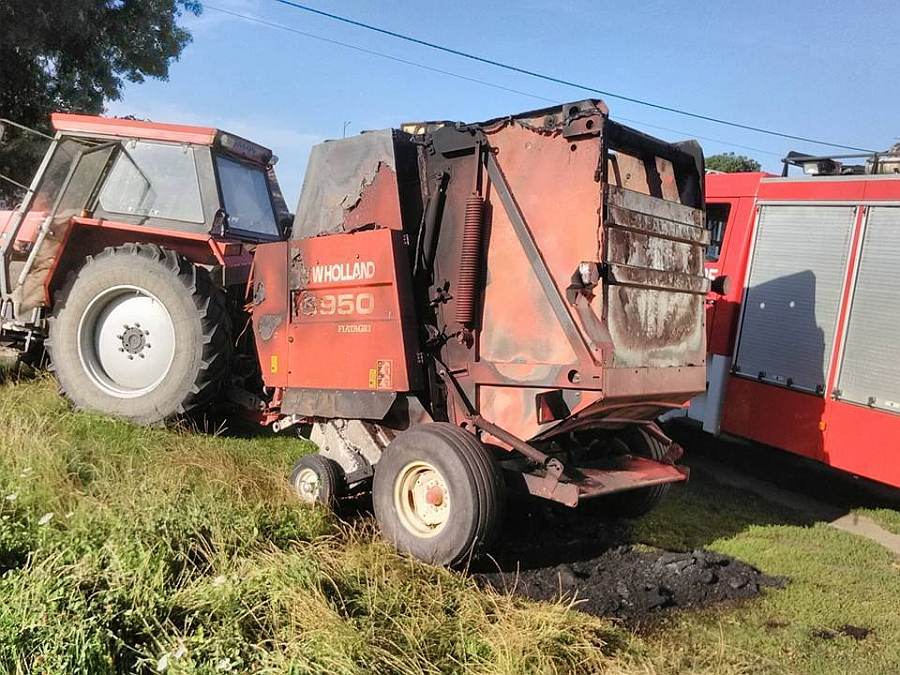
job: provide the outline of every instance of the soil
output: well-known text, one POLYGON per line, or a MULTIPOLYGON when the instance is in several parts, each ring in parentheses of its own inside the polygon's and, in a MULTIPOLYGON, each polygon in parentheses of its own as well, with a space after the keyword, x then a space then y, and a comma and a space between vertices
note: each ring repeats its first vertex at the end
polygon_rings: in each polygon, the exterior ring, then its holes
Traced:
POLYGON ((544 512, 530 512, 511 520, 518 526, 503 533, 501 547, 491 559, 481 561, 470 569, 481 584, 536 600, 555 601, 561 598, 573 602, 573 608, 599 616, 620 618, 630 625, 646 624, 671 609, 696 609, 728 601, 744 600, 758 595, 765 587, 784 587, 785 579, 768 576, 740 560, 702 549, 686 552, 639 549, 629 544, 630 526, 627 521, 603 521, 582 513, 552 509, 544 512))

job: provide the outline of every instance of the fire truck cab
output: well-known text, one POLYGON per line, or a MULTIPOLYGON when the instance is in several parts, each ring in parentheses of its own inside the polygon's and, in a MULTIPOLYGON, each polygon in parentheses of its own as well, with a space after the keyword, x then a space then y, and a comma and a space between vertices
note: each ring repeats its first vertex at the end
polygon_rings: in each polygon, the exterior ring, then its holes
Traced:
POLYGON ((687 415, 709 432, 747 439, 801 455, 849 472, 900 488, 900 360, 895 349, 900 328, 900 293, 895 272, 900 250, 900 156, 870 157, 864 164, 848 168, 835 159, 790 154, 782 177, 764 173, 710 174, 706 177, 707 224, 712 236, 705 264, 709 278, 727 278, 731 283, 715 283, 706 301, 709 351, 707 392, 693 400, 687 415), (789 165, 803 169, 804 175, 788 175, 789 165))

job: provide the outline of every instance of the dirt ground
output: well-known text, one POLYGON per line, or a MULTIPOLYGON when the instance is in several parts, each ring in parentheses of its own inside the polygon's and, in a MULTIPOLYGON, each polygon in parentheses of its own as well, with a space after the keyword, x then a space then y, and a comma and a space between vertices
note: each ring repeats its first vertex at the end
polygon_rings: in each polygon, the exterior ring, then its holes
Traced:
POLYGON ((520 512, 510 523, 494 555, 478 562, 472 570, 481 584, 536 600, 555 601, 561 597, 574 602, 575 609, 599 616, 620 618, 631 624, 642 624, 669 609, 693 609, 757 596, 764 587, 783 587, 788 580, 768 576, 740 560, 702 549, 686 552, 653 550, 629 545, 631 525, 628 521, 603 519, 589 512, 542 508, 526 502, 515 502, 512 507, 520 512))

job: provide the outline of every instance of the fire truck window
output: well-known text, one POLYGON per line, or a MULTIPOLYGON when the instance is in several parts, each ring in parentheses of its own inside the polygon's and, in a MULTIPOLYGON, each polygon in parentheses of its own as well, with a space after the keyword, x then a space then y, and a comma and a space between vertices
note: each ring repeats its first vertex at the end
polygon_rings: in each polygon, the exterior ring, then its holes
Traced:
POLYGON ((228 225, 230 229, 259 234, 269 237, 275 237, 279 234, 269 193, 266 175, 262 169, 217 155, 216 161, 224 208, 228 216, 228 225))
POLYGON ((100 194, 100 204, 103 210, 110 212, 199 223, 204 221, 198 178, 192 149, 186 146, 131 141, 125 145, 116 160, 100 194))
POLYGON ((706 255, 706 261, 715 262, 719 259, 724 238, 725 231, 731 207, 731 203, 708 203, 706 216, 707 228, 710 232, 710 243, 707 248, 706 255))

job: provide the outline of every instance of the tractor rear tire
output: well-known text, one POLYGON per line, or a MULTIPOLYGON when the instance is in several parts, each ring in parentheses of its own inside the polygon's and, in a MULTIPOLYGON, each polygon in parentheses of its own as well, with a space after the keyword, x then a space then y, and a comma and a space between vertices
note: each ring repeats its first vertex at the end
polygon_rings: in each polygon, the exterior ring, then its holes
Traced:
MULTIPOLYGON (((662 500, 669 491, 671 484, 666 483, 617 493, 597 499, 597 505, 602 511, 626 518, 639 518, 654 509, 662 500)), ((626 430, 621 439, 628 447, 630 454, 657 461, 662 461, 665 456, 666 448, 660 440, 643 430, 638 428, 626 430)))
POLYGON ((151 244, 128 244, 107 248, 95 256, 90 256, 57 295, 46 344, 61 391, 77 408, 96 411, 143 424, 160 424, 205 407, 219 391, 230 363, 231 329, 224 291, 212 282, 207 272, 174 251, 151 244))
POLYGON ((488 450, 475 436, 453 425, 445 423, 428 423, 408 430, 398 436, 388 445, 376 467, 372 491, 375 514, 384 537, 400 549, 428 563, 452 566, 463 562, 493 541, 501 524, 504 510, 505 492, 501 471, 488 450))

